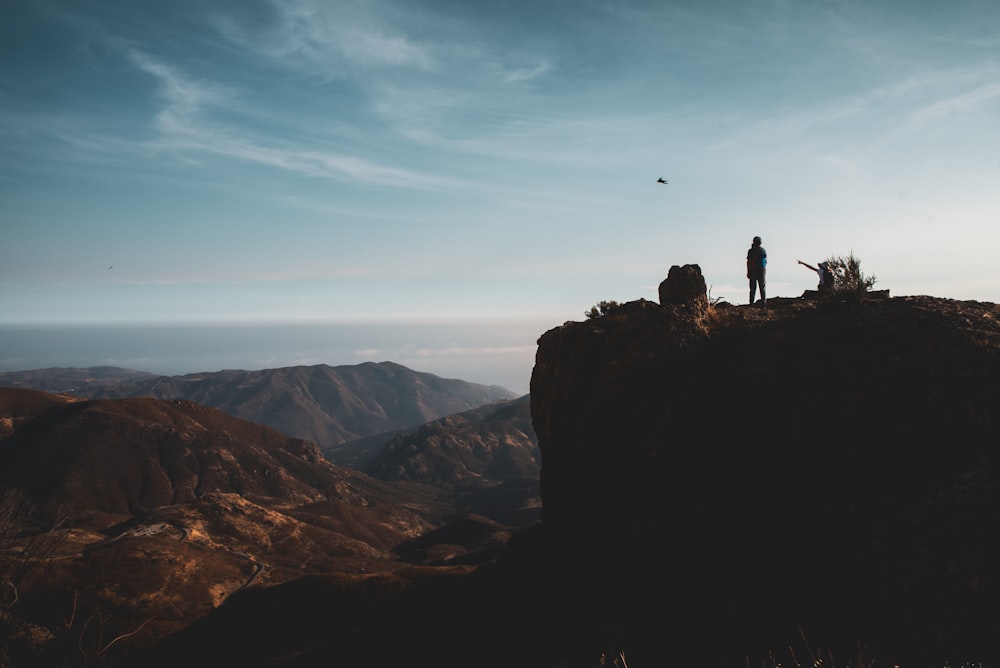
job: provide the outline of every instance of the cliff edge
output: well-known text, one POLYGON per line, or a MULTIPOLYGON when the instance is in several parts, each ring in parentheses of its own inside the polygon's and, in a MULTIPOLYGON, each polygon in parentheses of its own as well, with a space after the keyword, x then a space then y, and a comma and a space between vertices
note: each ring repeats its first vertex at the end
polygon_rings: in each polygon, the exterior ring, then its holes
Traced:
POLYGON ((622 304, 584 322, 568 322, 540 336, 530 390, 533 423, 542 453, 542 516, 555 590, 567 643, 597 640, 641 666, 689 659, 707 665, 751 665, 803 638, 848 660, 862 649, 903 666, 952 666, 999 657, 995 639, 1000 635, 997 456, 1000 407, 1000 306, 924 296, 817 300, 787 298, 769 299, 767 308, 711 303, 700 294, 686 300, 661 284, 661 303, 642 300, 622 304))

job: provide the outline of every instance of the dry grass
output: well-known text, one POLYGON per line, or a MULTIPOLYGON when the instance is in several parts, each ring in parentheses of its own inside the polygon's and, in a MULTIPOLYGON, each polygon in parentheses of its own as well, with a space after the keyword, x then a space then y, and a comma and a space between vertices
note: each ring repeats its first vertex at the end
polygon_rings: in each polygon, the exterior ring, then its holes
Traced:
MULTIPOLYGON (((748 655, 745 660, 745 668, 908 668, 891 660, 874 653, 863 643, 858 643, 854 652, 843 656, 835 656, 832 650, 812 647, 803 629, 799 627, 800 638, 797 644, 790 644, 778 650, 771 650, 766 657, 752 660, 748 655)), ((598 668, 629 668, 624 650, 620 650, 615 654, 601 653, 597 664, 598 668)), ((960 664, 945 663, 940 668, 986 668, 982 662, 974 661, 967 661, 960 664)))
MULTIPOLYGON (((766 658, 760 659, 759 668, 783 668, 787 666, 795 668, 806 666, 813 668, 881 668, 886 665, 895 668, 902 668, 891 663, 879 662, 878 657, 872 655, 863 644, 859 643, 854 656, 840 657, 834 657, 832 650, 812 647, 801 627, 799 627, 800 639, 798 649, 793 643, 778 651, 771 650, 766 658)), ((747 656, 746 663, 746 668, 757 668, 758 664, 754 663, 747 656)))

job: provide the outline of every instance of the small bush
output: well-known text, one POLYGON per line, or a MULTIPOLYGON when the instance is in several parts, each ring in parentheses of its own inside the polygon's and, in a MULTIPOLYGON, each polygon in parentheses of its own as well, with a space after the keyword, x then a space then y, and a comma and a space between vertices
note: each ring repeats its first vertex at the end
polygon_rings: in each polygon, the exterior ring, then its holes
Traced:
POLYGON ((874 275, 865 275, 861 270, 860 260, 851 252, 848 256, 831 256, 826 260, 830 270, 834 275, 833 295, 845 297, 860 297, 871 291, 877 279, 874 275))
POLYGON ((589 310, 584 312, 588 319, 593 319, 605 316, 620 306, 619 302, 606 300, 600 302, 589 310))

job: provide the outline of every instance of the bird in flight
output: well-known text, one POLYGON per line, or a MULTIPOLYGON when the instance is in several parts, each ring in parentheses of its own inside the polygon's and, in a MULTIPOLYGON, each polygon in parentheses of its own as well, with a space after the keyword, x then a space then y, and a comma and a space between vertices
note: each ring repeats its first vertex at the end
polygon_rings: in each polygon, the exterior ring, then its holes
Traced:
POLYGON ((657 181, 657 183, 668 184, 668 181, 663 179, 661 176, 657 181))

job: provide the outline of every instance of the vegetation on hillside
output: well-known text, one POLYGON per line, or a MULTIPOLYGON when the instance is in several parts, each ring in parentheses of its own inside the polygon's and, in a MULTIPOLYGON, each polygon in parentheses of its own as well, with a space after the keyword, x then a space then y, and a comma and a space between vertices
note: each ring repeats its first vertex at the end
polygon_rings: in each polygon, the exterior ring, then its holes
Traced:
POLYGON ((860 297, 871 291, 877 279, 874 275, 867 275, 862 272, 860 260, 851 252, 846 256, 830 256, 826 261, 830 270, 834 276, 833 295, 843 297, 860 297))
POLYGON ((605 300, 592 307, 589 311, 585 311, 585 314, 588 319, 594 319, 608 315, 609 313, 620 306, 618 302, 611 300, 605 300))

